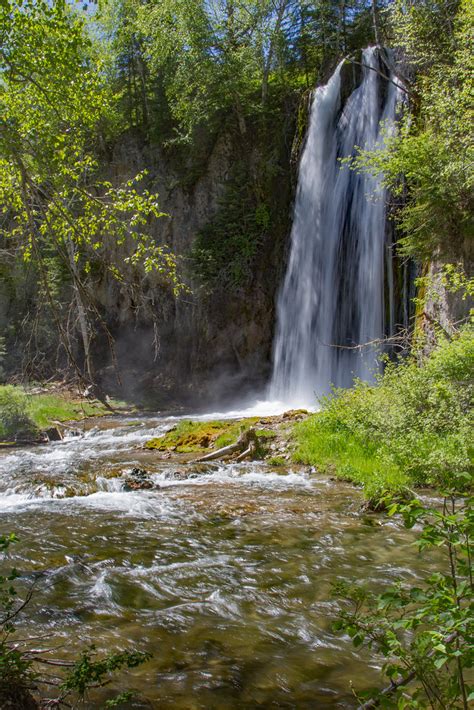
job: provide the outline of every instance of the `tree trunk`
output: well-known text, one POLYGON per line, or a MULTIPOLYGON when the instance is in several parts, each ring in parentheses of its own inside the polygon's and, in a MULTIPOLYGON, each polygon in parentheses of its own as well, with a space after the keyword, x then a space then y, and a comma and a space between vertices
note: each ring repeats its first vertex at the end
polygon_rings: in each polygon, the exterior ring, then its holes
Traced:
POLYGON ((372 0, 372 14, 374 33, 375 42, 377 46, 380 46, 380 42, 378 26, 377 13, 377 0, 372 0))
POLYGON ((94 380, 90 349, 91 343, 90 330, 87 315, 87 311, 81 295, 81 284, 77 266, 75 259, 75 253, 74 244, 69 240, 67 244, 67 248, 69 260, 69 265, 73 281, 74 298, 76 305, 79 327, 80 332, 83 345, 84 365, 84 370, 87 378, 92 385, 94 380))

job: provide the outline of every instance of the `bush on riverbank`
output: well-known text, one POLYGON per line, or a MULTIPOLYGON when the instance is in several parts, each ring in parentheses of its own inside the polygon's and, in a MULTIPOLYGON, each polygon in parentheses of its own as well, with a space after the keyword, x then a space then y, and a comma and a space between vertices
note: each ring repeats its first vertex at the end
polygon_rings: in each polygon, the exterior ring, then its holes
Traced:
POLYGON ((16 438, 33 439, 37 437, 39 432, 35 423, 27 411, 26 396, 22 393, 17 391, 16 388, 9 386, 4 386, 0 388, 0 439, 12 439, 16 438))
POLYGON ((447 486, 455 476, 469 484, 472 480, 472 410, 474 359, 474 345, 473 328, 464 329, 450 341, 444 340, 421 365, 414 357, 397 364, 389 363, 375 385, 358 381, 350 390, 337 390, 325 400, 323 410, 295 427, 294 434, 297 444, 295 458, 297 462, 315 465, 319 469, 362 485, 368 498, 376 498, 386 492, 402 491, 405 487, 426 485, 447 486))
MULTIPOLYGON (((467 708, 470 701, 474 700, 474 687, 472 683, 472 669, 474 665, 474 636, 472 559, 474 528, 473 501, 462 489, 458 495, 454 481, 453 489, 445 492, 443 504, 430 507, 419 500, 389 506, 389 515, 400 514, 406 528, 418 528, 416 544, 420 553, 436 550, 437 564, 436 573, 429 572, 415 582, 404 574, 381 593, 375 593, 361 580, 338 580, 334 585, 334 591, 339 600, 338 618, 333 628, 349 635, 357 649, 364 646, 384 659, 382 671, 387 680, 386 689, 355 691, 362 708, 393 708, 397 710, 421 708, 467 708)), ((364 679, 359 677, 360 688, 364 688, 364 679)))

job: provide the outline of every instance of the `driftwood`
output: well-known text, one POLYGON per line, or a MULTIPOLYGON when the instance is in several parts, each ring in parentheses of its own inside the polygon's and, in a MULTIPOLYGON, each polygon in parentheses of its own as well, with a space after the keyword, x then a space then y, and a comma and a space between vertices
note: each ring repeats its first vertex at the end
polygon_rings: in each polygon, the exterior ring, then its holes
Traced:
POLYGON ((241 452, 234 461, 240 461, 249 456, 255 453, 257 446, 257 436, 254 428, 251 428, 240 435, 239 439, 233 444, 221 448, 193 461, 195 463, 205 462, 230 456, 238 452, 241 452))
POLYGON ((59 427, 54 426, 56 427, 50 427, 44 431, 45 434, 49 442, 54 442, 61 441, 63 440, 63 436, 59 428, 59 427))
POLYGON ((100 386, 96 384, 91 384, 83 391, 83 397, 90 400, 97 400, 110 411, 115 414, 116 412, 115 408, 107 401, 107 396, 100 386))

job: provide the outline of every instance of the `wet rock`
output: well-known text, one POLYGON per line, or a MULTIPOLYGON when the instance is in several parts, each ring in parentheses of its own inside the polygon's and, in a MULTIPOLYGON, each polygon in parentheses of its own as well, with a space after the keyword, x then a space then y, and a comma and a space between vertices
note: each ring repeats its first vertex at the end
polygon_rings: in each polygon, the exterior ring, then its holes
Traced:
POLYGON ((57 427, 49 427, 45 432, 45 434, 49 442, 53 442, 62 441, 63 437, 60 431, 57 427))
POLYGON ((219 468, 218 464, 210 462, 208 463, 197 463, 193 464, 193 473, 201 475, 207 474, 215 472, 219 468))
POLYGON ((189 478, 189 473, 185 471, 170 471, 172 472, 167 472, 165 476, 167 479, 176 480, 185 480, 189 478))
POLYGON ((156 490, 161 489, 159 485, 154 483, 149 477, 149 473, 145 469, 133 468, 129 477, 125 481, 123 487, 123 491, 152 490, 156 490))
POLYGON ((291 420, 297 421, 305 418, 310 413, 305 409, 297 409, 293 410, 289 410, 285 412, 282 416, 283 419, 286 420, 290 419, 291 420))
POLYGON ((130 478, 124 482, 123 490, 128 492, 130 491, 159 489, 159 486, 155 484, 149 480, 142 480, 130 478))
POLYGON ((134 467, 131 472, 131 476, 138 479, 145 479, 149 476, 148 472, 144 469, 140 469, 142 468, 134 467))

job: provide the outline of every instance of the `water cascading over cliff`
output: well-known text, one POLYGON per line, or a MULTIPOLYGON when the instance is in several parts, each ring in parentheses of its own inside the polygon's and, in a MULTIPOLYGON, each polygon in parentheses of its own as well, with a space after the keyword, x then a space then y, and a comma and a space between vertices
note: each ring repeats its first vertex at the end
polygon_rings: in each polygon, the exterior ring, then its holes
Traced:
POLYGON ((400 93, 395 84, 381 78, 387 71, 377 48, 371 47, 363 51, 363 71, 361 84, 354 90, 341 110, 341 62, 327 85, 316 89, 312 103, 309 128, 300 164, 287 272, 278 297, 273 371, 269 398, 292 404, 315 404, 316 397, 326 394, 332 385, 349 387, 355 377, 371 380, 378 368, 379 349, 376 345, 354 348, 381 338, 392 326, 393 300, 390 255, 386 237, 386 221, 385 192, 376 178, 354 172, 341 159, 355 154, 356 147, 373 148, 382 144, 384 135, 394 124, 396 107, 400 93), (386 277, 390 303, 386 305, 389 322, 385 323, 384 288, 385 261, 388 265, 386 277))

